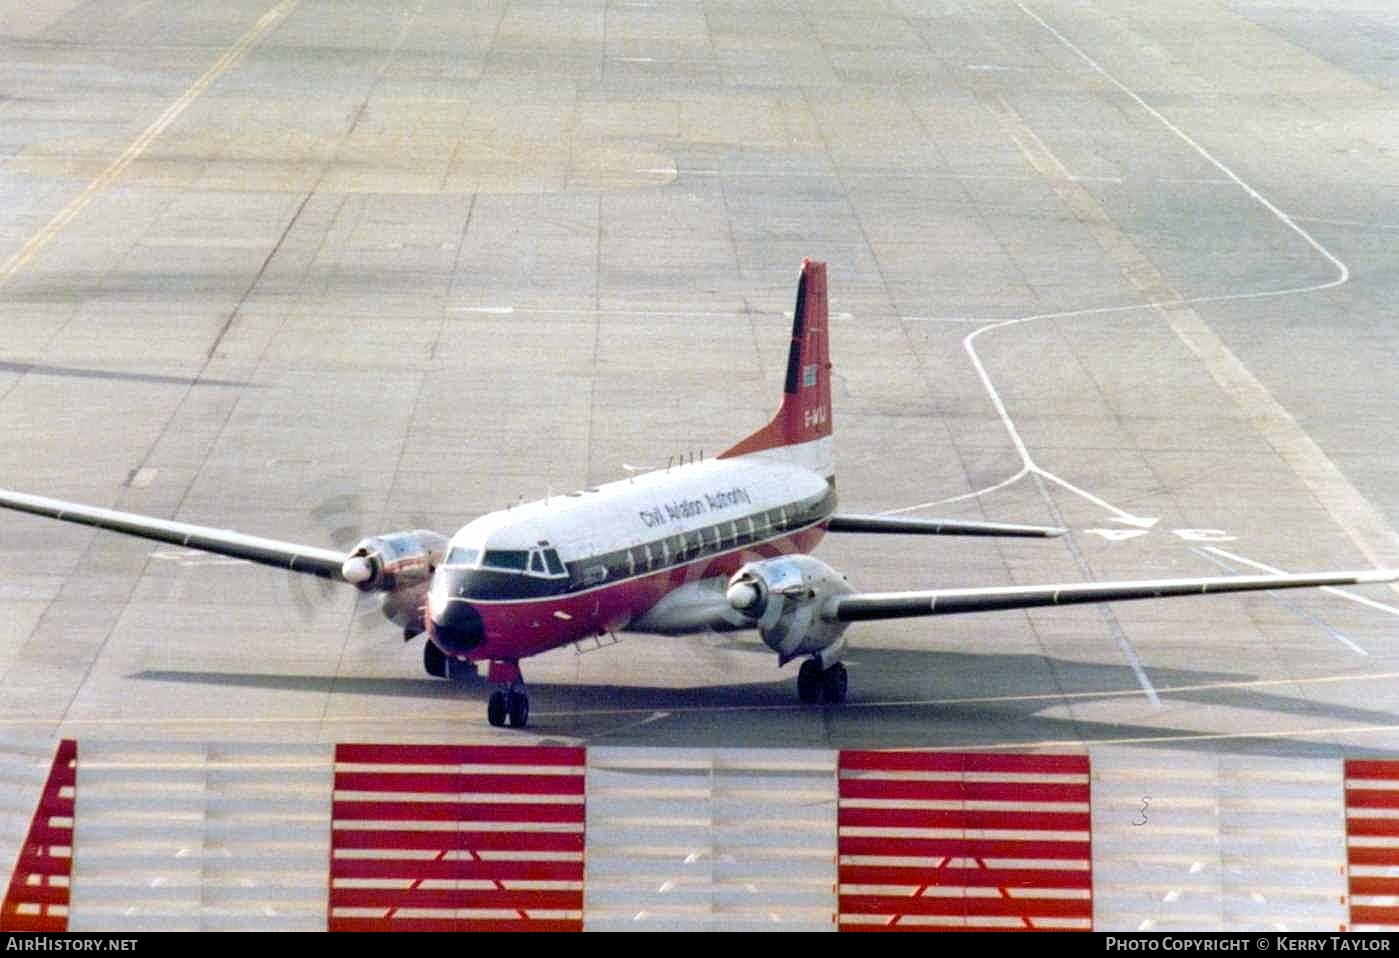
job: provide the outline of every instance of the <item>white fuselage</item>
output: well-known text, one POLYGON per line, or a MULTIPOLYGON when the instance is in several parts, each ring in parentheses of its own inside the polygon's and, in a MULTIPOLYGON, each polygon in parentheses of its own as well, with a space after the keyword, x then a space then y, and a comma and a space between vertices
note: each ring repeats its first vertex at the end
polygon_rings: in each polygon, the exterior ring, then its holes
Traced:
MULTIPOLYGON (((489 514, 464 526, 452 538, 428 602, 435 615, 455 603, 468 603, 483 621, 485 640, 469 650, 438 640, 448 653, 470 658, 516 659, 593 634, 630 627, 659 631, 678 631, 726 623, 698 610, 681 590, 706 582, 721 582, 748 561, 813 548, 836 502, 832 484, 822 474, 772 456, 744 456, 675 466, 573 493, 553 496, 489 514), (678 593, 674 614, 657 616, 654 611, 671 593, 678 593)), ((722 589, 706 591, 715 598, 714 615, 725 611, 722 589)))

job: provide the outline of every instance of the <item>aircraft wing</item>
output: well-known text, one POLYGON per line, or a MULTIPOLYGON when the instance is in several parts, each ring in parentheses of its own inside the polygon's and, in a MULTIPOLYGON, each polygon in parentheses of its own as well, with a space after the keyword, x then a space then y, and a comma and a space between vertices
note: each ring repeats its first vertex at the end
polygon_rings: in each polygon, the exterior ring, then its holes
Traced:
POLYGON ((1174 579, 939 590, 914 592, 856 593, 832 597, 822 611, 827 620, 848 622, 1104 602, 1215 594, 1233 592, 1394 582, 1399 579, 1399 570, 1370 570, 1295 574, 1174 579))
POLYGON ((290 571, 343 581, 341 569, 345 554, 335 550, 301 545, 223 530, 3 490, 0 490, 0 507, 172 544, 215 554, 233 557, 290 571))
POLYGON ((836 513, 830 517, 827 528, 828 532, 929 535, 956 535, 1002 537, 1054 537, 1064 535, 1067 530, 1055 527, 933 518, 913 518, 897 516, 836 513))

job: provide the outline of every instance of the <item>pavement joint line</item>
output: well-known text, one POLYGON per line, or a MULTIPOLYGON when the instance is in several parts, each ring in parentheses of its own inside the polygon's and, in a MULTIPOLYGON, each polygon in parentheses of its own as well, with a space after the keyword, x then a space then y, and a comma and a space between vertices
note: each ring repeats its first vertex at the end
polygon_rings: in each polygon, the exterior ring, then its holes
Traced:
POLYGON ((116 182, 133 163, 222 75, 235 66, 252 47, 284 19, 301 0, 284 0, 263 14, 254 26, 235 42, 212 66, 169 106, 95 179, 57 214, 19 250, 0 266, 0 288, 4 287, 25 266, 31 261, 76 217, 99 195, 116 182))

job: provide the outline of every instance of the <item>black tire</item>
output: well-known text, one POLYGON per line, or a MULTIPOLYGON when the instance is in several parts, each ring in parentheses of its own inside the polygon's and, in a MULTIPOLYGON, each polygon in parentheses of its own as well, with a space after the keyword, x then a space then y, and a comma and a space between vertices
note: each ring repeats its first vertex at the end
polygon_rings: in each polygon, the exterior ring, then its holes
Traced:
POLYGON ((819 662, 815 659, 809 659, 802 664, 798 677, 798 692, 800 701, 806 704, 815 704, 821 700, 823 677, 819 662))
POLYGON ((829 704, 840 704, 844 702, 847 694, 848 678, 847 671, 843 664, 837 663, 823 673, 821 680, 821 690, 825 700, 829 704))
POLYGON ((445 653, 429 639, 424 642, 423 660, 425 671, 431 676, 444 679, 447 675, 447 661, 445 653))
POLYGON ((508 711, 509 723, 513 728, 520 729, 527 725, 529 716, 529 701, 527 695, 522 692, 516 692, 509 695, 508 711))
POLYGON ((489 724, 494 727, 503 727, 506 722, 508 706, 507 696, 504 691, 496 690, 491 696, 488 702, 487 715, 489 724))

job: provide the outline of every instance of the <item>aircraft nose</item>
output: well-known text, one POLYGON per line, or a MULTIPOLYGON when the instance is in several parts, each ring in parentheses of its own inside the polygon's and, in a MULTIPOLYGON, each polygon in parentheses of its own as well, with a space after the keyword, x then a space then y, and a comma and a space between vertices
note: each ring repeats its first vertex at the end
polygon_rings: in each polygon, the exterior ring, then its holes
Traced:
POLYGON ((485 633, 482 618, 475 608, 468 602, 458 600, 447 602, 443 608, 433 611, 429 618, 431 636, 444 651, 451 653, 464 653, 473 650, 484 641, 485 633))

